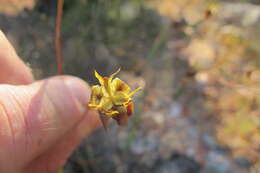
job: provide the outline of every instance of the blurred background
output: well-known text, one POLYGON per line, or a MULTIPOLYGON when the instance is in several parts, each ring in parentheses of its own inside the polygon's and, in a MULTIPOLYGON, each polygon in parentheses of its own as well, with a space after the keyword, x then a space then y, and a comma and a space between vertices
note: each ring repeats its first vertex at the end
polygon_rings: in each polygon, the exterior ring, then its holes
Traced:
MULTIPOLYGON (((62 47, 65 73, 77 76, 85 80, 92 85, 98 83, 93 74, 94 69, 104 75, 109 75, 120 67, 123 69, 119 76, 134 88, 141 86, 144 90, 135 96, 135 113, 131 118, 129 126, 125 128, 118 127, 115 123, 111 123, 107 132, 100 128, 81 144, 68 161, 64 169, 64 173, 208 173, 260 173, 260 0, 65 0, 62 28, 62 47)), ((0 0, 0 28, 7 34, 8 38, 14 45, 19 55, 33 70, 34 75, 38 79, 56 75, 55 51, 54 47, 56 6, 56 1, 50 0, 0 0)))

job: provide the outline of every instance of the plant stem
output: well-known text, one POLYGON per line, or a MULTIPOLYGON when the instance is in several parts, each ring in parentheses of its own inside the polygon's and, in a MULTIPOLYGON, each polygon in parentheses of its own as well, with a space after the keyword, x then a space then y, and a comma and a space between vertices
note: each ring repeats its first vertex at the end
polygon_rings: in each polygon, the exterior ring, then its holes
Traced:
POLYGON ((61 44, 61 25, 63 10, 63 0, 58 0, 57 11, 56 21, 55 32, 56 33, 55 36, 55 42, 56 58, 57 68, 58 74, 62 74, 63 72, 62 65, 62 61, 61 44))

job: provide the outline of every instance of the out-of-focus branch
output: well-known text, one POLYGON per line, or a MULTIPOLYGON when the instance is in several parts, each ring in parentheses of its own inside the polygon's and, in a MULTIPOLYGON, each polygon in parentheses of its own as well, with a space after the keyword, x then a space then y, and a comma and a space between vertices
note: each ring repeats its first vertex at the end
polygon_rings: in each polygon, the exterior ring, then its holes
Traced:
POLYGON ((58 0, 57 11, 56 22, 55 33, 56 31, 55 40, 56 57, 57 68, 58 74, 62 74, 63 73, 62 62, 61 44, 61 25, 63 10, 63 0, 58 0))

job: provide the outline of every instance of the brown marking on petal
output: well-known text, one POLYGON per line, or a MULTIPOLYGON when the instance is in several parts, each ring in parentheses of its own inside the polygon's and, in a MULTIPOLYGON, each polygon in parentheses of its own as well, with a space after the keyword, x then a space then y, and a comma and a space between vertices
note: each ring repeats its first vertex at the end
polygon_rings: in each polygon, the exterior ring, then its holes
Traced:
POLYGON ((125 84, 121 83, 117 86, 116 91, 123 91, 124 87, 124 85, 125 84))
POLYGON ((97 99, 97 100, 101 100, 101 99, 103 96, 103 94, 101 93, 96 95, 97 99))

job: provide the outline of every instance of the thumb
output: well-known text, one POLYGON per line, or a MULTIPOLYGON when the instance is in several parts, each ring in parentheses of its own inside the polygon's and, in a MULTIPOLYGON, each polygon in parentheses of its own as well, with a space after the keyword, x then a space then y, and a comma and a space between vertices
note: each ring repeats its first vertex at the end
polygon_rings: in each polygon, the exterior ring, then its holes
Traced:
MULTIPOLYGON (((90 88, 81 80, 75 77, 61 76, 44 80, 25 86, 0 85, 0 144, 1 148, 0 153, 0 172, 14 172, 17 170, 21 169, 32 160, 38 157, 46 151, 50 149, 50 147, 56 143, 75 126, 83 119, 87 111, 86 103, 88 102, 90 95, 90 88)), ((95 128, 94 125, 86 124, 90 128, 95 128)))

